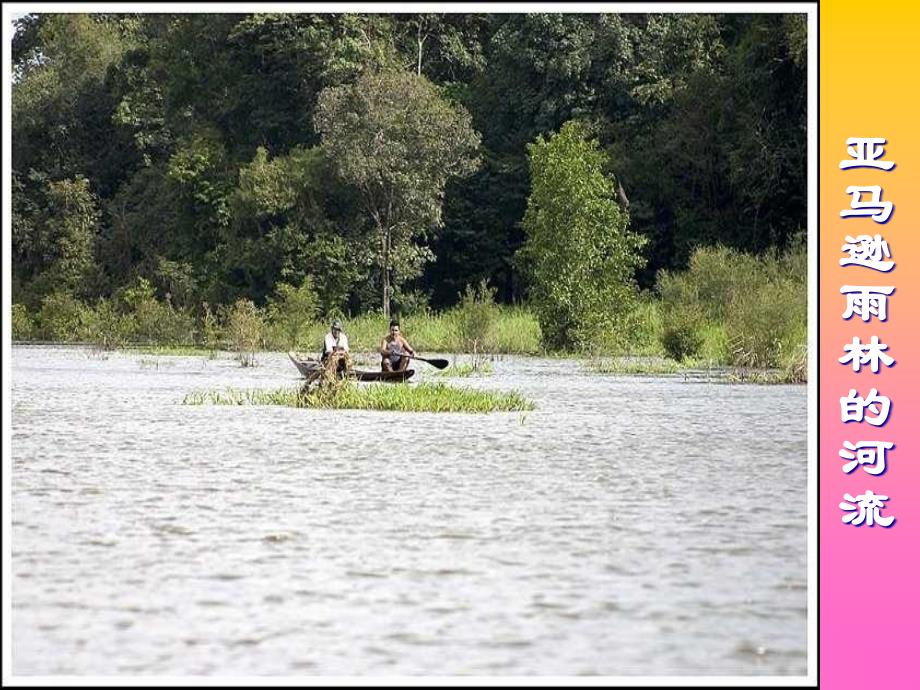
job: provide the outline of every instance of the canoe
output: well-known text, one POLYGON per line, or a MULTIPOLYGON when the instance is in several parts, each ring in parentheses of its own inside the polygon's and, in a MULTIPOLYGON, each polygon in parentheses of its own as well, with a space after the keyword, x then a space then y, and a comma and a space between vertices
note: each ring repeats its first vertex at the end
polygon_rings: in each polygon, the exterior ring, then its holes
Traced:
MULTIPOLYGON (((412 377, 415 372, 411 369, 393 372, 358 370, 353 370, 346 375, 359 381, 368 382, 403 382, 412 377)), ((289 358, 305 378, 312 379, 319 375, 322 366, 319 360, 292 352, 288 352, 289 358)))
POLYGON ((388 372, 384 371, 353 370, 352 374, 358 381, 369 382, 404 382, 413 376, 415 372, 411 368, 403 371, 392 371, 388 372))
POLYGON ((293 352, 288 352, 288 355, 292 362, 303 376, 307 378, 310 378, 318 373, 321 368, 320 362, 315 359, 303 356, 293 352))

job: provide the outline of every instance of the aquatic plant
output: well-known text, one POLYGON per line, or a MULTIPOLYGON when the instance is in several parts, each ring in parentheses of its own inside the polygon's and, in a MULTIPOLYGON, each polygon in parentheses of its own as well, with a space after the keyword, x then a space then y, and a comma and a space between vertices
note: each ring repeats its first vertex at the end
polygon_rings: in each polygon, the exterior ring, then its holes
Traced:
POLYGON ((262 313, 250 299, 240 299, 225 313, 226 331, 232 346, 242 366, 255 366, 255 353, 261 348, 265 327, 262 313))
POLYGON ((636 358, 620 357, 589 360, 584 367, 593 373, 627 375, 650 375, 673 374, 678 373, 681 369, 681 365, 672 359, 652 358, 636 358))
POLYGON ((271 390, 229 388, 223 391, 194 391, 185 396, 182 402, 187 405, 277 405, 301 408, 375 410, 405 412, 454 412, 471 413, 527 411, 535 408, 533 403, 517 392, 486 391, 468 388, 453 387, 442 384, 397 385, 385 383, 360 386, 348 380, 339 385, 296 389, 286 388, 271 390))

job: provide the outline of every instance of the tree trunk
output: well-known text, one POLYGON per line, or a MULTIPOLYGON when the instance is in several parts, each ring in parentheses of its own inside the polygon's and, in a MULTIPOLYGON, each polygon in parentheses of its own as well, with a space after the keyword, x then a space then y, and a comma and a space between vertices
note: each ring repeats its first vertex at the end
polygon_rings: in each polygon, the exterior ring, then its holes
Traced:
POLYGON ((389 267, 390 231, 387 229, 382 231, 383 254, 382 269, 382 287, 383 311, 385 318, 389 319, 390 315, 390 280, 389 267))
POLYGON ((421 77, 422 71, 422 66, 423 46, 426 36, 422 36, 422 20, 420 16, 417 28, 417 45, 418 49, 417 56, 417 75, 421 77))

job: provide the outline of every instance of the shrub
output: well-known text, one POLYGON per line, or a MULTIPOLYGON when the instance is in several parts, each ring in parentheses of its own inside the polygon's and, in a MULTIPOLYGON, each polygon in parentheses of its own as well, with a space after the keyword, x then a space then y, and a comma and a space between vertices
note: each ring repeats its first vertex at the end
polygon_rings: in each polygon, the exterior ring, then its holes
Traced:
POLYGON ((119 308, 126 313, 131 314, 133 337, 151 342, 157 334, 157 320, 158 305, 156 301, 153 288, 149 281, 143 278, 137 278, 135 282, 119 290, 116 297, 119 308))
POLYGON ((804 344, 807 321, 806 286, 807 256, 804 242, 799 241, 785 252, 757 257, 724 247, 700 248, 693 253, 688 270, 682 273, 663 271, 658 276, 657 287, 665 314, 662 344, 672 357, 702 355, 708 359, 737 365, 764 368, 780 367, 804 344))
POLYGON ((134 331, 134 324, 131 316, 119 312, 112 300, 99 299, 94 309, 87 309, 85 315, 82 327, 82 339, 95 344, 105 349, 110 349, 124 345, 129 341, 134 331))
POLYGON ((467 286, 459 304, 453 311, 460 347, 463 351, 471 353, 475 356, 492 345, 490 338, 498 317, 498 308, 494 301, 494 290, 488 287, 486 281, 482 281, 477 288, 467 286))
POLYGON ((691 284, 695 299, 702 309, 704 317, 711 322, 724 320, 733 304, 754 286, 760 284, 765 278, 764 262, 756 257, 723 246, 697 249, 692 255, 687 276, 691 284))
POLYGON ((199 332, 201 336, 201 342, 208 350, 216 350, 221 346, 222 330, 218 316, 212 311, 210 305, 206 302, 202 302, 202 311, 199 323, 199 332))
POLYGON ((13 340, 28 340, 32 339, 35 328, 35 321, 24 304, 13 304, 11 312, 11 332, 13 340))
POLYGON ((192 345, 195 341, 195 318, 191 312, 181 309, 174 308, 170 303, 166 301, 159 315, 159 325, 160 341, 175 345, 192 345))
POLYGON ((231 348, 235 351, 242 366, 255 366, 255 354, 261 347, 264 338, 265 324, 261 313, 252 301, 247 299, 239 299, 226 313, 225 337, 229 341, 231 348))
POLYGON ((725 363, 731 361, 731 351, 729 338, 727 330, 724 324, 714 323, 704 323, 699 330, 702 342, 697 353, 699 357, 708 362, 719 363, 725 363))
POLYGON ((128 315, 132 326, 130 339, 148 343, 191 344, 194 340, 194 318, 190 313, 175 309, 169 301, 161 302, 156 299, 154 288, 148 280, 141 277, 118 293, 117 302, 120 308, 128 315))
POLYGON ((663 327, 660 338, 661 344, 668 356, 675 360, 680 361, 695 356, 701 347, 703 340, 700 330, 701 315, 699 310, 691 305, 684 308, 674 308, 666 313, 663 327))
POLYGON ((38 330, 45 339, 61 342, 71 342, 78 341, 81 337, 87 309, 85 305, 68 293, 56 292, 45 297, 42 301, 38 317, 38 330))
POLYGON ((642 293, 630 320, 630 349, 635 352, 640 352, 650 354, 657 354, 657 349, 660 345, 659 338, 663 325, 663 315, 660 303, 648 293, 642 293))
POLYGON ((789 349, 781 363, 782 374, 782 378, 785 382, 794 383, 803 383, 807 381, 808 371, 807 348, 807 344, 803 338, 802 342, 796 344, 789 349))
POLYGON ((726 323, 733 363, 737 365, 766 368, 780 366, 783 358, 783 343, 791 343, 795 332, 806 319, 806 296, 803 287, 790 280, 784 280, 762 284, 733 299, 726 323))

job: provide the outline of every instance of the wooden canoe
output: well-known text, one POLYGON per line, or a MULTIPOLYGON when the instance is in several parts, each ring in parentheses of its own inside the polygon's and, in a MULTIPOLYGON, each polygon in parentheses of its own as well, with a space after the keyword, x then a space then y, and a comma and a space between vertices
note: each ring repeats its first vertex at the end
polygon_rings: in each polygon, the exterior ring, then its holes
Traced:
MULTIPOLYGON (((347 376, 352 377, 359 381, 368 382, 404 382, 413 376, 415 372, 411 368, 403 371, 395 372, 356 370, 349 371, 347 376)), ((312 379, 318 376, 322 368, 320 361, 314 358, 303 356, 293 352, 288 352, 289 357, 300 373, 307 379, 312 379)))
POLYGON ((382 382, 404 382, 413 376, 415 372, 411 368, 403 371, 390 371, 392 372, 380 371, 355 370, 351 373, 358 381, 371 382, 377 381, 382 382))

